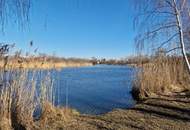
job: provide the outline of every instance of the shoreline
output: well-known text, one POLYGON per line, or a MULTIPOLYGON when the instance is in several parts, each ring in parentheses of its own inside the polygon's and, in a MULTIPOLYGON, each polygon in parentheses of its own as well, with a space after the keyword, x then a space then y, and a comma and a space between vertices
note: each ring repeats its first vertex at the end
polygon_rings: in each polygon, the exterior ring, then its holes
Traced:
POLYGON ((105 114, 99 115, 95 115, 81 114, 75 110, 64 108, 60 108, 49 105, 45 108, 45 112, 42 115, 40 119, 34 122, 32 130, 42 130, 40 129, 53 130, 65 129, 70 130, 143 130, 141 129, 148 130, 164 130, 168 129, 177 130, 181 129, 184 130, 190 130, 190 97, 186 96, 187 97, 171 97, 163 96, 161 97, 149 98, 136 104, 133 108, 125 109, 116 109, 109 112, 105 114))
POLYGON ((151 130, 160 129, 158 130, 164 129, 168 129, 179 130, 177 129, 189 130, 190 128, 190 98, 178 98, 162 97, 160 98, 150 98, 142 102, 136 104, 134 108, 126 109, 117 109, 102 115, 75 115, 71 121, 66 124, 65 128, 70 130, 125 130, 139 130, 144 129, 151 130))
MULTIPOLYGON (((109 112, 105 114, 99 115, 91 115, 81 114, 76 111, 71 109, 54 107, 50 104, 46 104, 44 111, 38 120, 25 125, 25 129, 40 130, 58 130, 62 129, 71 130, 143 130, 141 129, 148 130, 186 130, 190 130, 190 96, 184 97, 164 97, 148 98, 145 100, 136 104, 135 107, 128 109, 116 109, 109 112)), ((0 122, 1 128, 9 128, 7 120, 3 120, 0 122)))

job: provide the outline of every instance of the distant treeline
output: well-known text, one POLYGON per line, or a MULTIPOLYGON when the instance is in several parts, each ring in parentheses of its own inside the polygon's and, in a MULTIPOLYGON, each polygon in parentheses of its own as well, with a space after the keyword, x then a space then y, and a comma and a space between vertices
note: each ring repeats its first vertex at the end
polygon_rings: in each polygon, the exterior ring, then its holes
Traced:
MULTIPOLYGON (((178 55, 174 56, 164 55, 153 55, 151 56, 132 56, 127 58, 119 59, 104 59, 106 58, 100 59, 95 59, 95 58, 91 60, 93 64, 101 64, 116 65, 138 65, 136 66, 143 64, 150 63, 153 59, 157 59, 159 57, 163 57, 168 58, 172 60, 173 59, 183 59, 183 57, 178 55)), ((188 53, 188 57, 190 61, 190 56, 188 53)))
POLYGON ((93 58, 91 61, 94 63, 92 64, 101 64, 116 65, 129 65, 133 64, 133 65, 141 63, 139 62, 144 63, 148 63, 150 58, 145 56, 141 57, 143 56, 133 56, 135 57, 131 57, 120 59, 104 59, 106 58, 101 59, 97 59, 93 58))

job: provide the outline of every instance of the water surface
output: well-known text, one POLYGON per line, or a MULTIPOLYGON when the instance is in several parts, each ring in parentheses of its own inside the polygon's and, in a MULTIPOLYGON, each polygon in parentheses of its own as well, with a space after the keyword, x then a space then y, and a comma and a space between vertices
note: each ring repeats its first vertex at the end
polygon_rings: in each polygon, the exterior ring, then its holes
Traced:
POLYGON ((87 114, 102 114, 110 111, 117 108, 129 108, 134 106, 135 102, 130 94, 132 81, 135 75, 135 69, 131 67, 124 66, 104 65, 97 65, 89 67, 71 68, 65 68, 58 72, 56 72, 55 89, 56 87, 56 97, 55 104, 61 106, 68 106, 72 108, 77 109, 80 113, 87 114))

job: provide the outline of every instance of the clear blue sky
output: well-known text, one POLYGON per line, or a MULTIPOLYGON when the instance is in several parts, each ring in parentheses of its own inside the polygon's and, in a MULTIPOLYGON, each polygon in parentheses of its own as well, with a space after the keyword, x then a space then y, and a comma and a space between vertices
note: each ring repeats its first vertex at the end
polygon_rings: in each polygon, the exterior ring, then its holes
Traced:
POLYGON ((39 51, 43 53, 53 54, 54 51, 57 56, 89 58, 94 56, 99 58, 103 57, 108 58, 119 58, 134 54, 134 37, 135 33, 133 27, 133 18, 134 14, 133 7, 131 0, 33 0, 30 18, 31 20, 29 29, 22 30, 17 27, 13 24, 9 24, 5 29, 5 34, 0 34, 1 41, 5 42, 16 43, 17 48, 20 48, 25 51, 29 51, 29 41, 34 40, 34 46, 39 48, 39 51))

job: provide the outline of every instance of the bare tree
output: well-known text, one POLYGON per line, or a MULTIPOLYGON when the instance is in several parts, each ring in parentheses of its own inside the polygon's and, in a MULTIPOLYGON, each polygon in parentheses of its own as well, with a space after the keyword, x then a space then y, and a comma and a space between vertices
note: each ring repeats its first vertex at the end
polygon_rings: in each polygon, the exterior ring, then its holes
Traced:
POLYGON ((163 48, 168 51, 166 51, 166 53, 170 53, 174 51, 180 52, 177 50, 180 50, 183 56, 189 72, 190 74, 190 65, 186 52, 186 48, 184 47, 188 47, 189 43, 188 37, 189 37, 190 28, 189 24, 190 20, 190 12, 189 8, 190 4, 190 0, 140 0, 142 1, 136 0, 136 4, 138 8, 138 15, 135 19, 135 26, 139 28, 139 30, 140 34, 136 37, 137 48, 141 49, 146 48, 148 48, 149 53, 151 47, 151 52, 163 48))

